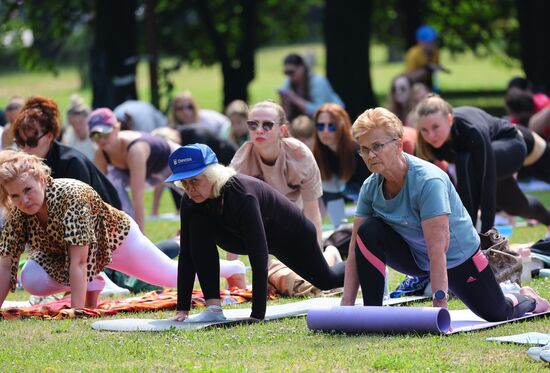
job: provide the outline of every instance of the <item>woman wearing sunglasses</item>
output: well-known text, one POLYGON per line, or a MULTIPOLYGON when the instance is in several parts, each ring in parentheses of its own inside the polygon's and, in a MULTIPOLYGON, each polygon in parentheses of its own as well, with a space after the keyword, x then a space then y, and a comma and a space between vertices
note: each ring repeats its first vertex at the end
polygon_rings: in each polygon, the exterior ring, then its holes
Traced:
MULTIPOLYGON (((284 196, 269 185, 253 177, 235 173, 234 169, 220 165, 214 152, 205 144, 192 144, 178 149, 170 155, 169 164, 173 173, 165 182, 174 182, 185 191, 181 209, 181 247, 178 272, 178 296, 177 313, 172 319, 182 321, 187 319, 190 308, 192 291, 196 273, 206 300, 207 310, 193 320, 194 322, 224 320, 221 310, 217 261, 219 257, 217 245, 232 253, 248 255, 252 269, 253 300, 251 318, 263 319, 266 311, 268 255, 272 254, 303 278, 320 289, 332 289, 343 285, 344 266, 343 261, 329 268, 318 243, 315 228, 299 209, 284 196)), ((264 117, 262 126, 271 127, 264 117)))
POLYGON ((351 134, 351 122, 348 114, 339 104, 328 103, 320 106, 313 116, 317 131, 313 153, 321 174, 323 190, 323 199, 329 216, 336 229, 346 218, 344 195, 356 195, 365 179, 371 174, 358 154, 358 146, 351 134))
POLYGON ((430 276, 433 293, 432 303, 434 307, 447 308, 449 289, 477 315, 488 321, 501 321, 519 317, 528 312, 545 312, 548 308, 548 302, 536 294, 532 288, 523 287, 517 293, 504 295, 485 256, 480 249, 480 239, 460 198, 449 178, 441 169, 430 163, 403 152, 403 127, 399 119, 386 108, 368 109, 358 117, 352 128, 353 137, 358 141, 363 159, 372 173, 362 186, 355 214, 345 278, 345 285, 341 305, 354 305, 359 285, 361 285, 364 306, 382 306, 386 264, 405 274, 430 276))
POLYGON ((408 116, 413 109, 412 82, 410 78, 404 75, 398 75, 392 79, 390 90, 387 100, 386 107, 398 117, 405 126, 410 126, 411 124, 407 122, 408 116))
POLYGON ((5 149, 0 154, 0 207, 5 209, 6 219, 0 239, 0 306, 5 299, 9 290, 15 290, 20 255, 27 249, 27 260, 21 272, 21 281, 24 288, 33 295, 45 296, 64 291, 71 291, 71 307, 76 309, 96 307, 99 293, 106 284, 99 274, 106 266, 159 286, 175 288, 177 284, 177 264, 160 251, 140 230, 136 224, 128 215, 104 202, 90 186, 80 181, 71 179, 53 179, 50 175, 50 169, 37 156, 5 149))
POLYGON ((321 216, 318 201, 322 194, 322 187, 319 169, 311 152, 307 146, 297 139, 286 137, 287 129, 287 119, 281 106, 272 101, 261 101, 250 109, 247 123, 250 135, 250 140, 243 144, 232 160, 231 165, 237 172, 257 178, 264 181, 280 192, 296 205, 315 226, 319 243, 322 242, 322 231, 321 216))
POLYGON ((27 100, 13 124, 12 129, 15 143, 23 151, 43 159, 47 166, 51 167, 51 177, 56 178, 70 178, 79 180, 91 186, 105 202, 118 209, 122 207, 121 202, 115 189, 111 183, 103 174, 83 153, 72 147, 63 144, 57 141, 61 131, 60 112, 54 100, 46 97, 34 96, 27 100))
POLYGON ((94 160, 97 167, 110 178, 117 190, 123 205, 122 209, 135 219, 142 232, 144 228, 144 191, 147 183, 155 187, 152 210, 153 215, 157 215, 161 194, 164 187, 163 181, 170 172, 167 164, 169 154, 179 145, 162 137, 140 132, 120 129, 120 124, 113 112, 107 108, 99 108, 92 112, 88 119, 88 123, 91 139, 98 144, 94 160), (126 190, 129 185, 133 197, 131 203, 126 190), (109 171, 109 165, 114 166, 109 171))
POLYGON ((329 81, 324 77, 310 71, 308 66, 301 55, 295 54, 290 54, 284 58, 284 73, 287 77, 282 87, 278 90, 283 108, 289 120, 291 121, 298 116, 304 114, 312 118, 314 113, 321 104, 329 102, 336 103, 343 107, 344 105, 338 94, 334 91, 329 81))

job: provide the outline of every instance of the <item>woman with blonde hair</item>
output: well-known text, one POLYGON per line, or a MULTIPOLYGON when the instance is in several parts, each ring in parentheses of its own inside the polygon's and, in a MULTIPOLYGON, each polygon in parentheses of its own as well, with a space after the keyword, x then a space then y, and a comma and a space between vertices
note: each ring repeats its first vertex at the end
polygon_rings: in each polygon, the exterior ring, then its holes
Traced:
POLYGON ((100 291, 104 288, 104 281, 99 274, 106 266, 136 277, 153 284, 166 287, 177 287, 177 263, 171 260, 143 235, 135 222, 128 215, 104 202, 91 186, 75 179, 53 179, 50 175, 50 170, 38 157, 21 152, 6 150, 0 153, 0 207, 5 208, 6 218, 0 239, 0 305, 4 301, 10 289, 14 292, 20 256, 28 246, 27 261, 21 272, 21 281, 24 288, 32 294, 44 296, 71 290, 71 307, 78 309, 85 307, 95 308, 100 291))
POLYGON ((485 256, 480 249, 480 239, 462 202, 448 176, 435 165, 403 152, 403 127, 399 119, 385 108, 368 109, 357 118, 352 128, 353 137, 358 141, 363 159, 372 174, 363 184, 356 209, 346 270, 344 292, 341 305, 354 305, 359 285, 361 285, 364 306, 382 306, 386 264, 403 273, 416 276, 429 274, 433 292, 432 303, 434 307, 447 307, 449 289, 475 313, 488 321, 500 321, 519 317, 528 312, 540 313, 549 309, 548 301, 540 297, 530 287, 523 287, 516 293, 504 295, 485 256))
POLYGON ((536 177, 550 182, 550 150, 546 142, 539 136, 520 126, 516 126, 503 119, 492 116, 478 108, 470 107, 461 107, 453 109, 451 105, 437 95, 430 95, 421 101, 416 110, 418 123, 417 154, 422 158, 430 161, 445 160, 456 164, 457 190, 474 224, 478 221, 478 210, 481 210, 481 231, 485 232, 493 226, 497 207, 511 215, 534 219, 550 227, 550 212, 535 198, 524 194, 519 187, 515 175, 520 169, 526 169, 536 177))

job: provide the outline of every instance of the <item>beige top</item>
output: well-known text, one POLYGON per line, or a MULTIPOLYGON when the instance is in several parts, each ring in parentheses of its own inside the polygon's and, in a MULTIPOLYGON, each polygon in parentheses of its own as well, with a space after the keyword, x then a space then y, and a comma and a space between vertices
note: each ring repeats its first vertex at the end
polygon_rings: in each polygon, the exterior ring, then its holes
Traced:
POLYGON ((233 158, 230 166, 234 168, 237 172, 257 178, 264 181, 283 194, 299 208, 303 210, 303 201, 309 201, 316 200, 322 196, 322 183, 319 169, 312 153, 308 147, 298 140, 293 138, 283 138, 281 141, 281 150, 274 165, 269 165, 265 164, 256 150, 253 142, 249 141, 243 144, 233 158))
POLYGON ((131 220, 125 213, 112 207, 103 201, 94 189, 81 181, 70 179, 53 179, 49 176, 46 188, 46 198, 48 218, 46 227, 41 226, 36 215, 27 215, 15 207, 5 221, 0 240, 0 256, 12 255, 11 290, 15 290, 19 259, 28 242, 28 258, 37 262, 56 281, 64 285, 69 285, 69 271, 70 259, 68 250, 71 245, 89 245, 87 268, 87 281, 91 281, 107 265, 111 262, 111 255, 128 235, 131 220))

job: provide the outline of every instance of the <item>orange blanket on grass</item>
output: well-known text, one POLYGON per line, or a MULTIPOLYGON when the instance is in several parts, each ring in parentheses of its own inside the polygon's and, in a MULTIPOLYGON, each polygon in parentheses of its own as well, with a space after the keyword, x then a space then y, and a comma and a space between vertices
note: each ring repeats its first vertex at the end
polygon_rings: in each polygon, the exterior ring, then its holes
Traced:
MULTIPOLYGON (((30 317, 49 319, 63 319, 81 317, 97 317, 113 315, 119 312, 139 312, 144 311, 167 310, 175 309, 177 301, 177 294, 176 290, 158 290, 147 293, 140 297, 110 301, 101 301, 98 305, 96 309, 91 309, 85 308, 81 310, 75 310, 70 307, 70 297, 57 301, 46 304, 20 308, 7 308, 0 310, 0 317, 7 320, 30 317)), ((232 299, 234 303, 241 303, 250 301, 252 298, 252 290, 234 288, 229 291, 220 292, 222 302, 228 298, 232 299)), ((205 306, 205 300, 202 292, 198 290, 193 290, 192 301, 192 307, 199 307, 205 306)), ((268 299, 276 299, 275 295, 271 292, 268 299)))

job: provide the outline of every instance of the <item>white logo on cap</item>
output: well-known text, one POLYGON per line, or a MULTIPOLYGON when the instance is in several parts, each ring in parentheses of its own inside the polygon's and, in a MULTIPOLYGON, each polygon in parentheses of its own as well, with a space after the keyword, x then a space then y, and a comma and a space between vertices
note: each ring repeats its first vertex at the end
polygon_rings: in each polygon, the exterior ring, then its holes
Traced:
POLYGON ((174 159, 173 161, 175 166, 176 165, 178 164, 191 162, 194 160, 190 157, 186 158, 178 159, 174 159))

